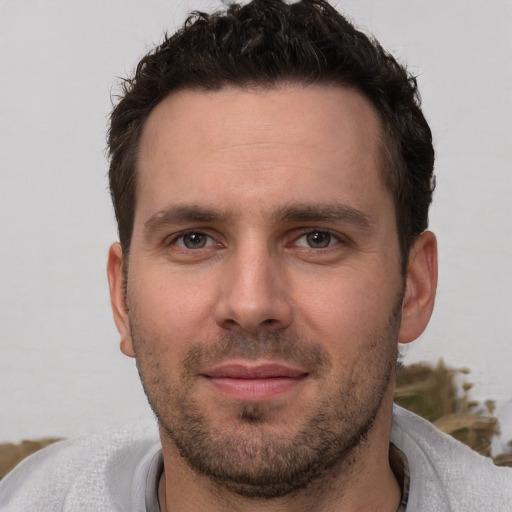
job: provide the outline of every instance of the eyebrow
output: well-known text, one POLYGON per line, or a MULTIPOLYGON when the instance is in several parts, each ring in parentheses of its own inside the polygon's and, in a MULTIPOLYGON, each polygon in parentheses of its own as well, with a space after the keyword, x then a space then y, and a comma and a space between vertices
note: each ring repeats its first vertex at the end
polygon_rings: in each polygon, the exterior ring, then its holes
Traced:
POLYGON ((345 222, 356 226, 363 229, 370 229, 374 223, 373 219, 362 211, 350 206, 336 203, 332 204, 325 204, 295 204, 287 206, 282 206, 275 211, 273 216, 276 223, 293 222, 345 222))
POLYGON ((144 233, 148 235, 167 226, 183 223, 207 223, 222 222, 226 220, 227 216, 222 212, 216 209, 192 204, 186 204, 184 205, 173 205, 166 209, 158 212, 150 217, 144 224, 144 233))
MULTIPOLYGON (((332 204, 324 204, 306 203, 279 206, 271 215, 272 221, 277 224, 300 222, 345 222, 366 230, 370 229, 374 223, 371 217, 363 212, 351 206, 336 203, 332 204)), ((216 208, 191 204, 183 204, 181 205, 174 205, 151 216, 144 224, 144 232, 146 237, 168 226, 184 223, 220 223, 228 221, 234 217, 216 208)))

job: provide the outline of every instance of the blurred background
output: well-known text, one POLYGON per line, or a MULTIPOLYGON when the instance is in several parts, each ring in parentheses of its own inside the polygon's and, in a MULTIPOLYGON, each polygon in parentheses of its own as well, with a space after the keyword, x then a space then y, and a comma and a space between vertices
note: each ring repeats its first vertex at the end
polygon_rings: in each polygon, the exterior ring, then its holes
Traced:
MULTIPOLYGON (((209 10, 221 5, 219 1, 123 0, 1 0, 0 11, 0 443, 45 437, 69 437, 151 415, 139 382, 134 362, 119 353, 117 334, 111 316, 105 270, 108 247, 117 237, 107 186, 107 163, 104 152, 107 120, 118 78, 130 74, 141 56, 168 32, 179 26, 191 9, 209 10)), ((436 308, 430 326, 421 338, 406 348, 405 364, 424 362, 435 366, 441 357, 449 368, 467 367, 471 372, 463 378, 474 383, 469 396, 476 401, 494 400, 501 431, 494 448, 498 453, 512 437, 512 23, 511 0, 333 0, 333 4, 366 32, 370 32, 418 77, 425 113, 433 131, 437 153, 437 186, 431 216, 431 228, 439 236, 440 280, 436 308)))

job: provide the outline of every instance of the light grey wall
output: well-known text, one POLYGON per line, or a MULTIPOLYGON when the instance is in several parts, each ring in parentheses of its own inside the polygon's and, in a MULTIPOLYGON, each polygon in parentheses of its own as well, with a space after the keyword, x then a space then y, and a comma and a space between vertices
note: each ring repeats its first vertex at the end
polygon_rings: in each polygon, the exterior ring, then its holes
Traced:
MULTIPOLYGON (((106 251, 116 235, 106 184, 105 133, 111 89, 116 77, 128 74, 152 42, 158 42, 165 28, 173 29, 190 9, 220 5, 215 1, 179 1, 5 0, 0 3, 0 231, 2 239, 0 257, 0 442, 54 435, 69 436, 150 414, 132 361, 119 354, 117 334, 111 320, 105 274, 106 251)), ((409 349, 406 361, 436 362, 442 356, 450 366, 469 366, 476 400, 498 399, 504 440, 512 438, 512 145, 512 3, 508 0, 350 0, 336 5, 374 35, 418 76, 426 112, 436 140, 438 184, 430 227, 438 234, 440 247, 440 286, 435 314, 427 332, 409 349)))

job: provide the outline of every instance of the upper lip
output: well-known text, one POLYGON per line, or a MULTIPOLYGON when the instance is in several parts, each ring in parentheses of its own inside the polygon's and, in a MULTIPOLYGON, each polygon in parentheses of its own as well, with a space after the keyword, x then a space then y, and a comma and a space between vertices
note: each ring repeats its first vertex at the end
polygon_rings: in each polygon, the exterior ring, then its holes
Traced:
POLYGON ((309 373, 303 369, 277 363, 254 364, 236 363, 224 363, 203 371, 200 373, 204 376, 212 378, 256 379, 275 378, 296 378, 307 375, 309 373))

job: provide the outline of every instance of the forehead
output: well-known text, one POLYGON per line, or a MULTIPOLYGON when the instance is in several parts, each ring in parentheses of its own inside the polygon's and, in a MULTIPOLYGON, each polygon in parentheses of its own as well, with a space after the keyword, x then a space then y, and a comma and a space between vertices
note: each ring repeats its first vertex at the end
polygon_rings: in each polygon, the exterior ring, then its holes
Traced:
POLYGON ((155 107, 145 124, 141 138, 141 147, 149 152, 138 156, 151 157, 150 153, 163 142, 171 142, 170 136, 177 141, 186 137, 188 146, 196 145, 199 150, 207 150, 210 145, 227 146, 236 143, 255 144, 268 141, 270 131, 276 143, 281 139, 310 148, 333 149, 332 144, 338 147, 339 143, 351 136, 359 139, 365 144, 376 142, 380 134, 380 121, 378 115, 367 99, 354 88, 331 85, 317 85, 307 86, 288 84, 281 84, 271 88, 259 87, 249 88, 227 87, 213 91, 186 89, 172 93, 155 107))
POLYGON ((246 208, 255 197, 262 208, 266 204, 275 209, 281 203, 305 202, 308 196, 314 202, 354 199, 364 201, 362 192, 385 194, 381 176, 380 125, 378 115, 368 101, 355 90, 338 86, 308 86, 282 85, 271 89, 259 88, 254 89, 224 88, 216 91, 184 90, 172 94, 161 102, 150 115, 143 130, 139 147, 136 221, 138 216, 147 217, 155 213, 155 208, 163 208, 177 201, 195 203, 198 199, 216 206, 223 201, 225 206, 246 208))

